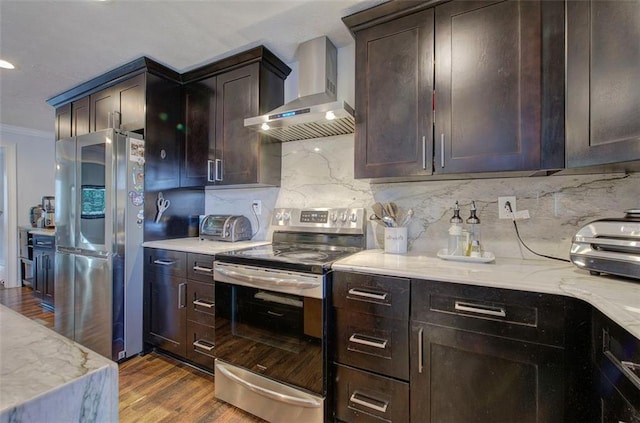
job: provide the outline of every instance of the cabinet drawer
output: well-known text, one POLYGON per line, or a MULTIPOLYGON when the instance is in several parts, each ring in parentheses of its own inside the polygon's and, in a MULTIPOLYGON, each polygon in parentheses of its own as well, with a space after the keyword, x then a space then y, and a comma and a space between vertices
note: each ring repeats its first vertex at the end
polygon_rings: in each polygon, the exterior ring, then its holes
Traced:
POLYGON ((196 280, 202 282, 208 282, 213 284, 213 266, 214 256, 202 254, 188 253, 187 258, 188 265, 187 270, 187 278, 191 280, 196 280))
POLYGON ((194 322, 188 320, 187 327, 186 346, 187 350, 187 359, 204 367, 209 370, 213 370, 214 358, 214 349, 215 333, 214 328, 194 322))
POLYGON ((169 250, 149 248, 145 248, 145 271, 148 271, 160 274, 167 274, 178 277, 186 277, 187 273, 187 253, 169 250))
POLYGON ((342 363, 378 373, 406 380, 409 380, 408 321, 339 309, 336 311, 337 323, 337 338, 336 361, 342 363))
POLYGON ((405 423, 409 421, 409 384, 389 378, 350 368, 346 366, 336 365, 335 392, 335 411, 337 419, 344 422, 392 422, 405 423))
POLYGON ((187 310, 187 319, 198 322, 205 325, 214 326, 215 314, 215 292, 213 284, 198 282, 191 280, 187 281, 187 298, 186 302, 187 310))
POLYGON ((474 286, 461 284, 426 281, 413 281, 412 320, 418 321, 510 338, 557 346, 565 346, 565 300, 559 296, 503 289, 474 286))
POLYGON ((333 305, 338 308, 346 308, 354 311, 402 319, 408 319, 409 315, 410 283, 409 279, 372 275, 341 272, 334 272, 333 305))

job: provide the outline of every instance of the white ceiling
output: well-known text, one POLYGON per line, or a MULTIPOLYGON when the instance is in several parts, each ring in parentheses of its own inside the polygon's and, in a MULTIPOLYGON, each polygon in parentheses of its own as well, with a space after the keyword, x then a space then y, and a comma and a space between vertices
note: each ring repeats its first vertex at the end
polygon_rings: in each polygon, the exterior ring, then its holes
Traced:
POLYGON ((53 132, 54 110, 46 100, 92 78, 142 56, 147 56, 179 72, 183 72, 247 49, 263 44, 286 63, 295 63, 295 51, 298 43, 326 34, 339 49, 354 41, 341 20, 343 16, 371 7, 385 0, 202 0, 198 1, 114 0, 101 2, 92 0, 61 1, 0 0, 0 59, 8 60, 16 66, 15 70, 0 69, 0 124, 53 132))

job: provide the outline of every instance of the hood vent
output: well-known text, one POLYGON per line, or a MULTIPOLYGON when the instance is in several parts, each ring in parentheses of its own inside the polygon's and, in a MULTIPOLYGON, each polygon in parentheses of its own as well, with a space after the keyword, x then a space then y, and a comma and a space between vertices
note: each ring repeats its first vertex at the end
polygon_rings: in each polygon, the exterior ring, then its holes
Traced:
POLYGON ((355 128, 354 109, 345 102, 338 100, 336 95, 337 77, 337 52, 336 48, 327 37, 323 36, 300 44, 297 51, 298 63, 298 98, 263 115, 245 119, 245 127, 250 127, 281 141, 292 141, 354 133, 355 128))

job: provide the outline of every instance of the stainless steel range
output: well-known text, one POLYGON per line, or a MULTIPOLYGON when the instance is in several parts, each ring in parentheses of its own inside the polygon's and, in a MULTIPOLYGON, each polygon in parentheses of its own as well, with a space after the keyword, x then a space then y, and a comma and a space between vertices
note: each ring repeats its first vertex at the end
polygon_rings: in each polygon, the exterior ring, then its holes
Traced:
POLYGON ((273 235, 272 244, 223 253, 215 255, 214 270, 216 305, 215 329, 216 333, 215 396, 271 422, 323 422, 326 413, 327 377, 327 321, 331 284, 331 263, 366 248, 366 227, 365 210, 361 208, 342 209, 314 208, 310 209, 276 209, 272 221, 273 235))

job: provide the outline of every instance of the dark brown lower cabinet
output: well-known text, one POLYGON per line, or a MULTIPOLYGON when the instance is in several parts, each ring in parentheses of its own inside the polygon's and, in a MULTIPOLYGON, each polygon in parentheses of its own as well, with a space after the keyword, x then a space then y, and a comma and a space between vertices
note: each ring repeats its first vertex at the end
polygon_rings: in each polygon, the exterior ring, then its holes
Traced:
POLYGON ((409 384, 406 382, 342 365, 336 363, 335 408, 335 415, 337 420, 341 422, 393 422, 404 423, 409 422, 409 384))
POLYGON ((145 272, 144 280, 145 286, 145 323, 144 338, 145 342, 166 351, 181 357, 186 357, 185 333, 186 329, 186 288, 187 284, 185 279, 159 273, 145 272))
POLYGON ((411 365, 411 422, 564 422, 564 350, 560 348, 422 323, 413 322, 411 333, 411 355, 414 359, 411 365))
MULTIPOLYGON (((214 331, 215 317, 214 285, 212 276, 209 282, 200 282, 192 280, 188 280, 187 289, 187 310, 186 339, 187 359, 213 372, 214 361, 215 329, 214 331)), ((189 258, 190 262, 193 255, 189 253, 189 258)), ((212 267, 213 259, 210 260, 212 267)))

